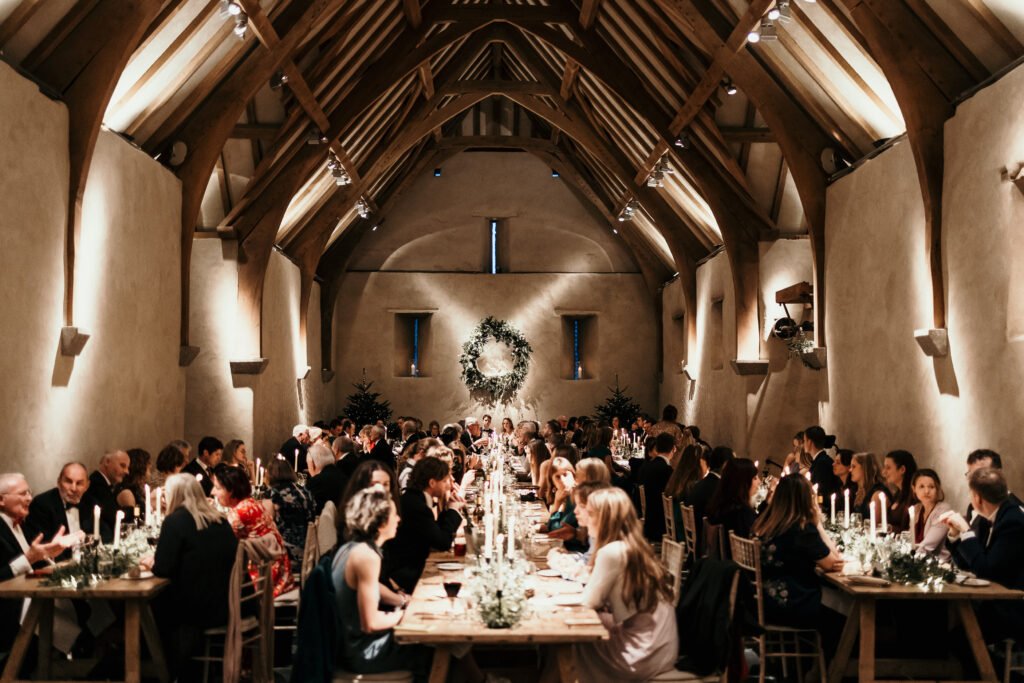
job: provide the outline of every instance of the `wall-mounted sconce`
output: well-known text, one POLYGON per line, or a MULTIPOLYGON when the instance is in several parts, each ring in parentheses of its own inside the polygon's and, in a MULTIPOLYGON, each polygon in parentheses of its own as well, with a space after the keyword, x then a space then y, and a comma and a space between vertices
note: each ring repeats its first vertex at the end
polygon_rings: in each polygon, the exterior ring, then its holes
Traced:
POLYGON ((69 356, 79 356, 90 336, 84 329, 71 326, 61 328, 60 345, 62 355, 69 356))
POLYGON ((306 380, 309 378, 311 371, 311 366, 307 365, 304 370, 303 374, 299 375, 298 380, 306 380))
POLYGON ((332 381, 335 376, 335 371, 325 368, 321 369, 321 379, 324 384, 328 383, 332 381))
POLYGON ((254 358, 252 359, 238 360, 230 361, 230 365, 232 374, 247 375, 255 375, 262 374, 270 360, 266 358, 254 358))
POLYGON ((949 350, 947 329, 942 328, 936 329, 915 329, 914 334, 915 340, 927 356, 934 357, 944 357, 948 355, 949 350))
POLYGON ((696 370, 687 364, 686 361, 682 361, 682 372, 690 382, 696 381, 696 370))
POLYGON ((755 359, 757 360, 751 360, 733 359, 731 364, 735 373, 741 376, 750 376, 757 375, 764 376, 768 374, 769 362, 766 360, 755 359))
POLYGON ((1020 164, 1014 174, 1008 174, 1008 178, 1017 188, 1024 195, 1024 164, 1020 164))
POLYGON ((200 352, 200 347, 196 346, 179 346, 179 367, 187 367, 193 362, 200 352))

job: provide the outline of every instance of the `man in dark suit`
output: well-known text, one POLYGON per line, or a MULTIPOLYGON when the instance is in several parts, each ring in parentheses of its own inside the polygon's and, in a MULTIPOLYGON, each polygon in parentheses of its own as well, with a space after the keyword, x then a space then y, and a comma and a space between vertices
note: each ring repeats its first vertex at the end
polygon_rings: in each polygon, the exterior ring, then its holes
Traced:
POLYGON ((711 450, 702 450, 702 466, 707 468, 707 472, 703 479, 694 484, 684 503, 694 508, 696 528, 698 555, 702 546, 703 520, 711 500, 720 484, 721 472, 727 462, 734 457, 732 449, 726 446, 718 446, 711 450))
MULTIPOLYGON (((987 519, 991 525, 987 541, 983 543, 965 519, 956 512, 947 512, 942 520, 951 528, 949 533, 954 557, 958 565, 974 573, 978 578, 992 580, 1012 589, 1024 590, 1024 508, 1011 500, 1003 471, 995 468, 981 468, 971 473, 968 481, 972 506, 977 514, 987 519)), ((1008 638, 1019 638, 1024 631, 1024 602, 1018 601, 986 601, 978 605, 976 609, 986 642, 995 643, 1008 638)))
POLYGON ((424 457, 414 468, 410 476, 408 486, 401 498, 401 521, 395 538, 384 545, 384 575, 391 579, 407 593, 412 593, 422 573, 431 550, 445 551, 449 549, 462 522, 461 509, 463 504, 451 496, 452 477, 448 464, 436 457, 424 457), (434 498, 442 504, 436 518, 432 509, 434 498))
POLYGON ((212 471, 220 462, 223 455, 223 443, 215 437, 205 436, 200 441, 197 448, 198 456, 190 462, 183 468, 182 472, 191 474, 197 478, 206 496, 211 497, 213 488, 212 471))
POLYGON ((656 438, 654 448, 650 458, 641 467, 639 482, 644 489, 646 511, 644 521, 644 535, 649 541, 660 542, 666 530, 665 519, 662 497, 666 484, 672 473, 671 461, 675 451, 675 437, 671 432, 663 431, 656 438))
MULTIPOLYGON (((95 532, 93 510, 98 503, 88 492, 90 484, 86 467, 77 461, 64 465, 59 475, 56 487, 34 497, 30 505, 28 521, 46 537, 53 537, 60 529, 64 528, 69 536, 92 536, 95 532)), ((108 541, 111 531, 101 523, 100 534, 108 541)), ((71 551, 69 547, 58 559, 65 559, 70 556, 71 551)))
POLYGON ((306 471, 307 466, 306 459, 307 450, 310 443, 309 428, 303 424, 293 426, 292 436, 280 446, 279 454, 296 467, 297 471, 306 471))
POLYGON ((115 489, 128 474, 130 462, 129 455, 125 451, 119 450, 104 454, 100 460, 98 468, 89 477, 89 491, 96 504, 101 507, 101 521, 113 530, 115 524, 116 513, 119 508, 116 499, 115 489))
POLYGON ((386 433, 383 427, 375 425, 370 428, 369 435, 369 441, 364 444, 365 458, 377 460, 390 466, 393 472, 396 468, 396 459, 387 442, 385 437, 386 433))
POLYGON ((328 501, 333 501, 337 507, 340 503, 341 495, 348 479, 342 470, 335 462, 333 453, 323 448, 317 447, 307 453, 308 472, 312 476, 308 479, 307 486, 308 491, 313 495, 316 505, 316 513, 319 515, 328 501))
MULTIPOLYGON (((0 582, 28 573, 36 566, 40 566, 62 553, 67 545, 61 541, 62 528, 48 540, 34 528, 27 519, 32 498, 29 484, 21 474, 0 474, 0 582)), ((23 603, 21 599, 0 599, 0 652, 9 652, 19 628, 23 603)))
POLYGON ((833 467, 834 461, 826 450, 835 444, 835 437, 827 435, 822 427, 816 425, 806 429, 804 433, 804 447, 807 453, 815 453, 810 467, 811 481, 812 486, 817 485, 817 502, 820 506, 826 501, 830 502, 832 493, 841 494, 842 482, 835 474, 833 467))
MULTIPOLYGON (((969 478, 974 471, 984 468, 993 468, 1001 470, 1003 466, 1000 454, 992 450, 986 449, 976 449, 969 454, 967 460, 967 469, 965 476, 969 478)), ((969 502, 965 517, 980 542, 985 546, 991 529, 991 523, 986 517, 975 513, 974 506, 969 502)), ((1022 505, 1020 499, 1011 492, 1008 498, 1017 506, 1022 505)))

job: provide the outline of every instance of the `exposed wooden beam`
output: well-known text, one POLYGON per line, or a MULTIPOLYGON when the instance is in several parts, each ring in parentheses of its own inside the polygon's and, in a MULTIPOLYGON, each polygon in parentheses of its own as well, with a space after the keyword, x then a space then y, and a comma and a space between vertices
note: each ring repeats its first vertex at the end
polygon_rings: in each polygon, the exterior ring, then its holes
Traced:
POLYGON ((771 129, 764 127, 742 126, 720 126, 719 128, 724 139, 730 143, 740 143, 744 144, 759 143, 772 143, 777 140, 771 129))
POLYGON ((403 7, 403 11, 409 24, 413 29, 418 29, 422 22, 422 15, 421 11, 420 0, 403 0, 402 7, 403 7))
POLYGON ((43 4, 43 0, 22 0, 0 25, 0 49, 32 18, 35 13, 43 4))
POLYGON ((983 0, 966 0, 967 7, 979 22, 985 27, 989 34, 1011 58, 1016 58, 1024 54, 1024 45, 993 12, 983 0))
POLYGON ((491 3, 482 5, 450 4, 432 6, 430 11, 424 19, 437 23, 450 23, 492 21, 509 21, 538 24, 559 23, 568 24, 576 21, 577 15, 572 8, 559 3, 550 6, 491 3))
POLYGON ((258 123, 241 123, 235 125, 232 130, 229 138, 236 139, 263 140, 261 141, 270 142, 274 140, 280 132, 280 124, 258 123))

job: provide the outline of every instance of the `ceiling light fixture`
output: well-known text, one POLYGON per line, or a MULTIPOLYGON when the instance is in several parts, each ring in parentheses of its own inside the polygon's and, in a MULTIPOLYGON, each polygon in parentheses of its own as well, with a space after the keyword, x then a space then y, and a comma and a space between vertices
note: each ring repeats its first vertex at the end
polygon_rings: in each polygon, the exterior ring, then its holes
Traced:
POLYGON ((680 133, 673 142, 673 145, 678 148, 686 150, 690 148, 692 143, 689 137, 686 133, 680 133))
POLYGON ((351 179, 342 164, 339 158, 332 152, 330 152, 328 158, 327 166, 337 186, 343 186, 351 183, 351 179))
POLYGON ((766 16, 762 18, 760 28, 760 39, 764 41, 773 41, 778 39, 777 28, 773 20, 766 16))
POLYGON ((620 213, 617 219, 620 222, 631 221, 639 207, 639 203, 635 199, 631 199, 626 204, 620 213))
POLYGON ((307 132, 305 140, 307 145, 314 145, 325 144, 329 141, 326 135, 316 127, 313 127, 307 132))
POLYGON ((269 82, 269 87, 273 90, 278 90, 288 83, 288 76, 282 72, 280 71, 274 73, 269 82))
POLYGON ((244 11, 240 11, 235 17, 235 25, 233 29, 234 34, 241 40, 245 40, 248 30, 248 17, 244 11))
POLYGON ((747 42, 754 44, 759 43, 761 38, 760 34, 757 29, 754 29, 749 32, 747 36, 747 42))
POLYGON ((370 209, 368 204, 366 200, 361 197, 356 204, 356 209, 359 217, 365 219, 369 217, 370 213, 370 209))
POLYGON ((436 167, 433 172, 434 177, 442 177, 442 168, 440 167, 436 167))
POLYGON ((778 0, 776 8, 779 16, 773 18, 782 23, 789 23, 792 19, 791 0, 778 0))
POLYGON ((241 6, 238 2, 231 0, 226 0, 222 3, 223 9, 229 16, 237 16, 243 13, 243 10, 241 6))
POLYGON ((722 81, 722 86, 726 94, 730 96, 735 95, 738 91, 737 87, 733 83, 728 77, 722 81))
POLYGON ((770 9, 767 13, 767 17, 773 21, 778 20, 782 16, 777 4, 776 6, 770 9))

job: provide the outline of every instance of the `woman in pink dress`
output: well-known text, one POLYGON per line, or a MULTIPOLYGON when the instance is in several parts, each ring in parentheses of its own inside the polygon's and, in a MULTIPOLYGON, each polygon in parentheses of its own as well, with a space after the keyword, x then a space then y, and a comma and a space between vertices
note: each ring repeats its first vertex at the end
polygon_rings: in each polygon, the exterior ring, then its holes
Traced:
MULTIPOLYGON (((273 520, 272 504, 270 510, 262 503, 252 498, 252 487, 248 475, 243 469, 226 465, 220 465, 213 470, 213 496, 221 506, 229 509, 228 517, 238 539, 256 538, 271 534, 275 536, 283 552, 286 546, 273 520)), ((290 560, 286 551, 271 566, 271 577, 274 598, 294 588, 294 579, 292 574, 290 560)), ((249 570, 251 576, 255 579, 259 569, 252 563, 249 570)))

